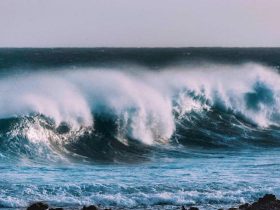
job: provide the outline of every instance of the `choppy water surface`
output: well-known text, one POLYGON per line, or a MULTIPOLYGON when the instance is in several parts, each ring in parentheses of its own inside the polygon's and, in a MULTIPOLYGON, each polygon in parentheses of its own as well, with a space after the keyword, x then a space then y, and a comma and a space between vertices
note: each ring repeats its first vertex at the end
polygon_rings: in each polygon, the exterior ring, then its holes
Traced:
POLYGON ((267 59, 267 49, 260 52, 253 50, 251 57, 246 54, 248 49, 232 49, 232 56, 239 53, 235 60, 226 52, 219 57, 219 50, 213 50, 213 56, 207 48, 190 63, 184 56, 198 51, 188 49, 165 53, 151 50, 132 52, 119 57, 115 49, 102 56, 95 51, 82 54, 79 50, 71 52, 60 50, 58 54, 70 59, 67 65, 67 60, 57 61, 52 60, 54 52, 47 50, 2 50, 0 52, 0 176, 0 208, 22 208, 35 201, 45 201, 54 206, 77 207, 86 204, 99 204, 107 207, 131 209, 156 208, 176 209, 182 205, 197 206, 203 209, 215 209, 252 201, 265 193, 280 194, 279 188, 280 104, 280 78, 277 65, 277 50, 274 58, 267 59), (97 64, 88 58, 97 59, 97 64), (107 60, 111 60, 110 65, 105 65, 107 60), (167 54, 173 55, 169 61, 167 54), (168 60, 162 61, 160 55, 168 60), (151 55, 149 60, 145 52, 151 55))
POLYGON ((199 154, 193 151, 185 157, 172 158, 164 157, 148 163, 134 164, 130 165, 124 164, 120 165, 110 164, 84 164, 62 163, 58 165, 48 165, 36 164, 26 161, 14 164, 1 163, 1 197, 0 201, 2 207, 22 207, 33 201, 42 200, 56 206, 72 207, 87 204, 97 204, 121 208, 156 208, 176 208, 181 205, 194 205, 206 209, 216 209, 220 207, 231 206, 254 200, 265 193, 272 192, 279 195, 280 191, 279 184, 279 151, 264 151, 224 152, 218 151, 214 154, 199 154))

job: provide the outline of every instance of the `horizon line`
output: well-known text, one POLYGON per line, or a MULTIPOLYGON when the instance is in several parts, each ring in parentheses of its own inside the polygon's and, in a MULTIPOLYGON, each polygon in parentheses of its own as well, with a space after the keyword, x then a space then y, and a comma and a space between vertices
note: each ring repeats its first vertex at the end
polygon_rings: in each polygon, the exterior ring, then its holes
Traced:
POLYGON ((115 47, 117 46, 110 47, 106 46, 102 47, 82 47, 84 46, 78 47, 70 47, 58 46, 56 47, 0 47, 0 49, 184 49, 193 48, 200 49, 205 48, 203 49, 210 48, 231 49, 235 48, 236 49, 249 49, 272 48, 280 48, 280 46, 246 46, 242 47, 238 46, 239 47, 227 46, 201 46, 175 47, 133 47, 134 46, 126 47, 115 47))

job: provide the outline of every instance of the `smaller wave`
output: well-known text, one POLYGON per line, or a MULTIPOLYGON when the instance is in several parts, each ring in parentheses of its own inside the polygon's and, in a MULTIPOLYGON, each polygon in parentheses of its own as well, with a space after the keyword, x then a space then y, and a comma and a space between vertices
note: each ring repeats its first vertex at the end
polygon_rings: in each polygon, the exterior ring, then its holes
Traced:
POLYGON ((218 189, 202 189, 202 187, 208 187, 206 186, 199 186, 196 190, 186 186, 182 187, 176 186, 159 186, 155 184, 150 186, 137 186, 132 189, 131 187, 127 186, 99 184, 83 184, 79 185, 75 184, 71 184, 66 186, 46 185, 25 185, 17 184, 14 188, 6 187, 0 195, 0 206, 6 208, 23 208, 28 206, 30 202, 34 202, 34 200, 43 200, 54 206, 73 207, 79 208, 80 206, 93 204, 108 207, 136 209, 149 208, 155 208, 157 207, 169 209, 177 208, 183 205, 194 205, 203 209, 213 208, 213 205, 222 207, 234 205, 256 198, 267 191, 259 187, 252 188, 240 185, 238 190, 234 189, 233 187, 229 188, 219 186, 218 189), (13 196, 10 196, 9 190, 13 190, 17 193, 17 197, 13 196))

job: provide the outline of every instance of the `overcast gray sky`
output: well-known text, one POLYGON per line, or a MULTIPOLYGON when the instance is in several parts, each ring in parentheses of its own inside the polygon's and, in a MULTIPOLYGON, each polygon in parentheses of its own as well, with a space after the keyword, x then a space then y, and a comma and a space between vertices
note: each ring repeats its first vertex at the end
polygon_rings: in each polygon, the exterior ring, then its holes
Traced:
POLYGON ((177 47, 200 46, 280 46, 280 0, 0 0, 0 47, 100 47, 104 46, 111 47, 177 47))

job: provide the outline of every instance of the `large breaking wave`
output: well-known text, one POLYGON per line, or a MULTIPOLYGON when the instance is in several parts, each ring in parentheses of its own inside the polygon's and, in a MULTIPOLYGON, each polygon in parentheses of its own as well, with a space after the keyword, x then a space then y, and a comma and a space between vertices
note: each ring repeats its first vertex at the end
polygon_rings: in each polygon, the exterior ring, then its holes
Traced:
POLYGON ((169 69, 158 71, 149 71, 133 66, 122 69, 83 69, 69 70, 30 72, 2 76, 0 80, 0 154, 2 158, 9 157, 23 157, 53 160, 73 158, 112 160, 126 160, 145 157, 150 152, 165 146, 183 145, 187 148, 193 147, 206 148, 274 145, 279 145, 280 107, 280 75, 272 69, 261 65, 251 64, 238 66, 212 65, 196 67, 169 69))

